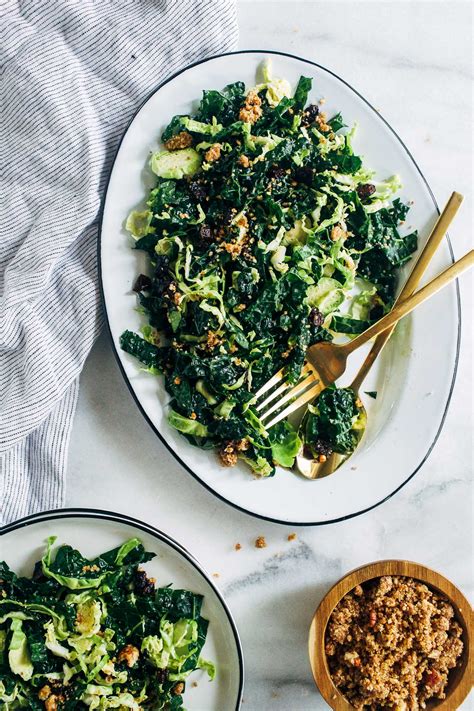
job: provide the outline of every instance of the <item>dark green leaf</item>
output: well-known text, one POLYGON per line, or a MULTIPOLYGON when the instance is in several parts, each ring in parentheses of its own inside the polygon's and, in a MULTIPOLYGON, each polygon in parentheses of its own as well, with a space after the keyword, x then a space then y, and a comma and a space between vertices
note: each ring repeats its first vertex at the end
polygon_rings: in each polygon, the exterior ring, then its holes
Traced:
POLYGON ((162 142, 165 142, 178 133, 183 130, 181 119, 186 117, 186 115, 175 115, 170 122, 163 132, 161 138, 162 142))
POLYGON ((372 322, 336 315, 331 318, 331 329, 338 333, 359 334, 365 331, 371 324, 372 322))
POLYGON ((361 168, 362 164, 362 160, 357 156, 349 154, 341 153, 343 154, 331 153, 330 156, 330 160, 334 168, 339 172, 348 174, 352 174, 357 172, 361 168))
POLYGON ((310 92, 312 85, 312 79, 307 77, 301 76, 298 83, 293 99, 294 99, 294 107, 295 111, 301 111, 305 106, 307 101, 308 93, 310 92))
POLYGON ((334 132, 336 132, 342 128, 343 128, 347 127, 343 120, 341 113, 338 113, 328 121, 328 123, 331 127, 334 132))
POLYGON ((352 430, 353 420, 358 414, 358 409, 356 405, 356 394, 349 388, 337 388, 331 385, 320 394, 314 404, 317 409, 317 414, 310 413, 307 420, 305 436, 305 442, 310 446, 315 445, 319 442, 324 442, 334 451, 342 454, 352 452, 357 441, 356 437, 352 430))
POLYGON ((130 331, 125 331, 120 338, 120 347, 125 351, 139 360, 150 368, 162 369, 164 361, 168 354, 168 348, 160 348, 148 342, 137 334, 130 331))

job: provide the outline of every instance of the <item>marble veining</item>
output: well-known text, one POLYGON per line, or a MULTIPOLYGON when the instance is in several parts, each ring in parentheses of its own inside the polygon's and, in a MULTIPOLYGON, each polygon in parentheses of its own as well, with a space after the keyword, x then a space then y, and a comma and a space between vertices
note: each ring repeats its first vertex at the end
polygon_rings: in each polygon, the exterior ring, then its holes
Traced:
MULTIPOLYGON (((397 495, 363 516, 326 527, 296 529, 250 518, 214 498, 179 466, 144 421, 121 378, 106 337, 102 336, 87 362, 81 381, 80 400, 70 446, 67 505, 103 508, 119 511, 146 520, 182 542, 214 577, 230 605, 240 631, 246 662, 246 683, 243 708, 249 711, 322 711, 327 707, 314 687, 307 658, 307 631, 315 608, 329 587, 343 574, 363 563, 382 558, 407 558, 438 569, 469 595, 472 591, 472 418, 472 400, 469 395, 472 380, 472 291, 468 279, 462 282, 463 336, 457 380, 445 426, 432 453, 420 471, 397 495), (265 536, 267 548, 255 549, 256 536, 265 536), (292 531, 298 538, 289 542, 292 531)), ((241 48, 268 48, 295 53, 324 65, 347 80, 376 107, 405 141, 442 205, 454 188, 465 194, 465 204, 450 233, 457 257, 471 248, 472 222, 472 76, 471 57, 472 5, 468 2, 315 2, 254 0, 238 3, 241 48)), ((474 708, 468 699, 462 709, 474 708)))

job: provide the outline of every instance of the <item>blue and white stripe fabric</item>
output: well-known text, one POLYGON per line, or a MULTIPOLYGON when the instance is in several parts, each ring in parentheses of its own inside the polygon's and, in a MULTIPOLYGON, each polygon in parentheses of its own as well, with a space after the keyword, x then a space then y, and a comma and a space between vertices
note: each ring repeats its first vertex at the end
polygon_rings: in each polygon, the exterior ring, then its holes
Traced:
POLYGON ((78 376, 101 326, 96 257, 97 221, 107 175, 121 134, 141 102, 155 86, 188 63, 233 49, 238 41, 234 0, 30 0, 7 0, 3 6, 1 59, 3 127, 0 151, 1 178, 0 237, 0 409, 1 517, 5 521, 64 504, 67 450, 77 398, 78 376))

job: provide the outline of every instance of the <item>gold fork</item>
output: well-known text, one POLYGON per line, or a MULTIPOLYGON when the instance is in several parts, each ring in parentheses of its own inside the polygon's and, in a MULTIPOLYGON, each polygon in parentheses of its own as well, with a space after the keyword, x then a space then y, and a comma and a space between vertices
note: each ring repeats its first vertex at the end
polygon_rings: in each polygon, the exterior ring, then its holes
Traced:
POLYGON ((300 380, 295 384, 289 383, 282 369, 256 392, 254 398, 255 407, 262 423, 267 430, 312 400, 326 387, 335 381, 345 372, 347 356, 371 339, 394 325, 402 318, 447 285, 474 264, 474 250, 472 250, 409 298, 398 304, 384 317, 353 340, 341 345, 328 342, 322 342, 315 344, 308 349, 306 354, 307 362, 302 370, 300 380), (286 403, 290 404, 281 409, 286 403), (262 400, 263 395, 267 396, 262 400))

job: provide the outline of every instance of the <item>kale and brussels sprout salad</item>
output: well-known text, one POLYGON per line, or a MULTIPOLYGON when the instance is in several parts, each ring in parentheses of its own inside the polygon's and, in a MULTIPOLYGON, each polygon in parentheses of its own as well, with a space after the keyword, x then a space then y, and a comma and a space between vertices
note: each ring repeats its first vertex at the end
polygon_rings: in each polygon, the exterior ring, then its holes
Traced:
POLYGON ((208 622, 200 613, 203 596, 188 591, 157 586, 140 566, 153 558, 155 554, 146 552, 139 539, 134 538, 92 560, 87 559, 69 545, 62 545, 53 552, 55 537, 50 537, 43 558, 35 565, 32 578, 18 577, 5 562, 0 562, 0 706, 8 711, 23 708, 51 711, 63 709, 134 709, 173 710, 182 709, 186 679, 195 669, 205 669, 212 680, 215 673, 214 665, 200 657, 206 638, 208 622))
MULTIPOLYGON (((307 103, 313 80, 302 75, 294 91, 286 80, 272 77, 270 65, 264 64, 260 83, 249 90, 239 81, 218 90, 205 90, 195 114, 174 116, 161 136, 164 148, 151 156, 150 166, 157 179, 148 196, 145 209, 132 211, 125 225, 135 239, 134 247, 148 253, 149 274, 139 274, 134 287, 147 322, 140 335, 127 330, 121 337, 121 348, 139 359, 151 373, 163 375, 170 401, 169 422, 194 445, 217 450, 224 465, 233 465, 241 458, 258 476, 273 476, 276 463, 289 468, 302 443, 293 426, 287 420, 265 431, 253 406, 253 393, 283 366, 292 382, 298 382, 307 347, 319 341, 359 334, 391 308, 399 269, 417 248, 417 232, 401 235, 398 224, 403 223, 409 207, 393 196, 402 187, 397 175, 378 183, 353 148, 355 127, 348 130, 340 113, 327 117, 319 103, 307 103)), ((318 439, 326 451, 333 446, 328 428, 318 426, 318 439)), ((335 396, 332 389, 324 399, 335 396)))

